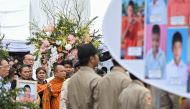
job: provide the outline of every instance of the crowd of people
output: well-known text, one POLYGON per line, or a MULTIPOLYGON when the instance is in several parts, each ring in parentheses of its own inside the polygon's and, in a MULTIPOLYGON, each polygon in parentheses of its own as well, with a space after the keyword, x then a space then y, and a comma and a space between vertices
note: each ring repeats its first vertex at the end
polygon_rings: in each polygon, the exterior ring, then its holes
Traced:
MULTIPOLYGON (((91 44, 83 44, 78 49, 78 60, 75 64, 70 60, 65 60, 60 63, 55 63, 54 67, 52 68, 53 76, 48 78, 48 67, 40 66, 36 69, 33 68, 34 62, 34 56, 31 54, 26 54, 23 58, 22 65, 19 64, 18 60, 12 60, 0 59, 0 80, 9 79, 9 82, 4 85, 4 88, 8 91, 16 88, 18 79, 19 80, 37 81, 37 92, 38 94, 36 99, 31 98, 30 93, 32 88, 28 85, 24 85, 24 96, 18 101, 23 102, 33 102, 39 105, 43 109, 156 109, 154 105, 157 105, 154 102, 154 95, 151 89, 154 89, 144 83, 125 69, 114 59, 112 59, 113 65, 108 73, 107 67, 102 67, 102 69, 97 69, 99 62, 99 58, 96 48, 91 44)), ((160 103, 160 109, 189 109, 188 104, 186 99, 181 99, 181 104, 176 102, 180 101, 178 100, 176 95, 170 94, 166 92, 160 96, 165 101, 160 103), (168 100, 165 99, 168 97, 168 100)), ((2 84, 0 81, 0 87, 2 84)))

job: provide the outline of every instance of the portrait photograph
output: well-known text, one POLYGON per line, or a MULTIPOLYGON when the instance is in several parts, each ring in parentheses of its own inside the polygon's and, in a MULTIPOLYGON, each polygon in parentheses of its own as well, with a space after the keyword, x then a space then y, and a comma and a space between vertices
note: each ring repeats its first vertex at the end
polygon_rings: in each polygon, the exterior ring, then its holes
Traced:
POLYGON ((166 78, 168 82, 169 83, 175 85, 186 85, 187 81, 188 74, 187 71, 187 51, 188 45, 187 47, 188 39, 188 28, 169 28, 168 30, 167 53, 167 57, 166 74, 166 78))
POLYGON ((147 14, 146 18, 147 24, 167 24, 167 0, 147 0, 146 10, 147 14))
POLYGON ((144 49, 144 13, 145 1, 143 0, 122 0, 122 14, 121 19, 122 17, 121 32, 121 59, 130 60, 139 59, 143 59, 144 49))
POLYGON ((168 17, 168 25, 171 26, 187 26, 189 25, 190 9, 189 11, 190 1, 188 0, 168 0, 168 11, 167 9, 168 17), (182 7, 184 8, 181 8, 182 7))
POLYGON ((162 25, 155 24, 151 25, 147 25, 146 36, 146 45, 145 62, 145 78, 148 79, 160 79, 164 77, 165 71, 165 66, 166 48, 166 41, 167 29, 166 25, 162 25))
POLYGON ((18 80, 17 83, 17 88, 23 90, 18 94, 17 99, 17 101, 21 102, 25 102, 23 103, 28 102, 34 102, 37 98, 37 82, 35 81, 30 81, 22 80, 18 80))

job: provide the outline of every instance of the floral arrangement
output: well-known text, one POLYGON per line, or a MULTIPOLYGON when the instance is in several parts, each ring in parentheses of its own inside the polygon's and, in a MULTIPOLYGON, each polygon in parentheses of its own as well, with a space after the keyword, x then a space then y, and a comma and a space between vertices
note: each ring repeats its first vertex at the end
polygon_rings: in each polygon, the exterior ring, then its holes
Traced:
MULTIPOLYGON (((63 11, 58 13, 54 16, 59 16, 55 19, 57 19, 57 23, 54 22, 53 24, 50 24, 45 27, 41 29, 35 24, 33 22, 32 27, 32 29, 36 31, 34 32, 33 33, 34 37, 30 37, 28 40, 28 44, 32 44, 35 45, 35 49, 36 49, 34 54, 37 56, 42 56, 44 55, 52 64, 56 62, 60 62, 64 59, 76 60, 77 58, 77 47, 85 43, 92 43, 98 49, 101 44, 101 40, 102 35, 98 33, 100 31, 96 31, 90 32, 91 26, 93 22, 97 17, 96 17, 91 20, 85 22, 80 19, 82 18, 81 14, 82 13, 77 13, 76 17, 71 17, 67 15, 63 11)), ((79 12, 77 7, 75 8, 77 12, 79 12)))

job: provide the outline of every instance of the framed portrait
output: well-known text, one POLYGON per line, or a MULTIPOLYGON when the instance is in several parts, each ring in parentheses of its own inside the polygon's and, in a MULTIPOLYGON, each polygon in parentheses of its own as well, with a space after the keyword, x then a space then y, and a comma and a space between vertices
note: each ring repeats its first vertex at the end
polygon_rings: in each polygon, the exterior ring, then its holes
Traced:
POLYGON ((144 49, 144 15, 145 1, 143 0, 138 0, 133 1, 129 0, 122 0, 122 5, 121 28, 121 50, 120 55, 121 59, 128 60, 136 60, 143 59, 144 49))
POLYGON ((146 38, 146 49, 145 66, 145 78, 148 79, 162 79, 164 77, 165 71, 165 67, 166 49, 166 43, 167 29, 166 25, 162 25, 155 24, 151 25, 147 25, 146 38))
POLYGON ((186 85, 187 81, 187 75, 188 77, 187 68, 187 46, 188 40, 187 42, 188 36, 188 28, 184 27, 185 28, 169 28, 168 31, 167 48, 167 53, 166 70, 166 75, 167 83, 169 83, 175 85, 186 85))
POLYGON ((166 25, 167 23, 167 0, 147 0, 146 11, 147 15, 146 16, 146 23, 149 24, 159 24, 166 25))
POLYGON ((17 88, 20 89, 24 89, 20 91, 16 99, 17 101, 22 102, 34 102, 37 98, 37 82, 35 81, 20 80, 17 81, 17 88))

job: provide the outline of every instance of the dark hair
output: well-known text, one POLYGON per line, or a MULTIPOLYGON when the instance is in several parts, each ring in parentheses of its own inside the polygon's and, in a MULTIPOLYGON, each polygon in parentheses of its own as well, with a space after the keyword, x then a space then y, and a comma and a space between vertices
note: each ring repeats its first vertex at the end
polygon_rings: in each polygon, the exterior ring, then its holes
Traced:
POLYGON ((110 72, 112 70, 114 66, 111 66, 110 68, 110 72))
POLYGON ((55 72, 56 71, 58 66, 61 65, 59 66, 63 66, 63 65, 59 63, 55 63, 53 69, 51 69, 55 72))
POLYGON ((17 73, 20 72, 20 68, 22 65, 18 63, 16 65, 15 63, 12 67, 12 68, 16 69, 17 73))
POLYGON ((102 76, 106 73, 104 71, 100 69, 96 69, 96 73, 102 77, 104 77, 102 76))
POLYGON ((26 89, 27 88, 31 89, 32 88, 28 85, 25 85, 24 88, 25 91, 26 89))
POLYGON ((172 50, 173 48, 175 43, 178 42, 183 43, 182 36, 180 32, 176 32, 173 36, 172 43, 172 50))
POLYGON ((102 67, 101 70, 105 72, 106 74, 108 70, 106 67, 102 67))
POLYGON ((38 72, 42 70, 46 73, 47 73, 47 72, 44 67, 40 67, 36 69, 36 77, 38 73, 38 72))
POLYGON ((79 62, 81 66, 84 66, 88 64, 91 56, 95 56, 97 53, 97 51, 95 47, 90 43, 89 44, 85 44, 81 45, 78 49, 78 56, 79 62))
POLYGON ((18 71, 14 68, 10 68, 8 76, 9 80, 10 79, 16 74, 16 75, 18 74, 14 72, 18 71))
POLYGON ((114 66, 120 66, 120 64, 114 59, 112 59, 112 62, 114 66))
POLYGON ((23 68, 28 67, 29 69, 28 65, 22 65, 19 70, 20 74, 22 72, 23 68))
POLYGON ((160 29, 159 25, 155 24, 154 26, 153 24, 152 30, 152 34, 158 34, 160 37, 160 29))
POLYGON ((64 65, 68 64, 72 66, 73 66, 73 62, 70 60, 65 60, 61 63, 64 67, 64 65))
POLYGON ((140 80, 138 78, 131 73, 129 73, 131 79, 134 80, 140 80))
POLYGON ((130 0, 128 4, 128 6, 131 6, 134 10, 134 6, 135 6, 133 1, 131 0, 130 0))
POLYGON ((74 64, 74 68, 80 67, 80 63, 78 61, 74 64))

